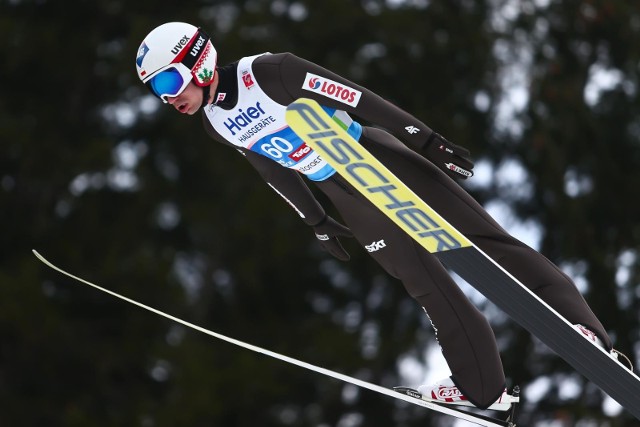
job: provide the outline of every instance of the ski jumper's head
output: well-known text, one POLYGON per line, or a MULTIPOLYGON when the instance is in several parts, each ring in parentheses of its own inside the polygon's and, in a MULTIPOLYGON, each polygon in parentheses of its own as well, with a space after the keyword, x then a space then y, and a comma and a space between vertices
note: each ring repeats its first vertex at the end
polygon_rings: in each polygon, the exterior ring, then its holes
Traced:
POLYGON ((168 103, 170 98, 179 96, 187 87, 191 81, 208 92, 209 86, 213 83, 217 59, 217 53, 209 37, 203 30, 188 23, 176 22, 169 22, 156 27, 145 37, 138 50, 136 58, 136 65, 138 77, 151 91, 165 103, 168 103))

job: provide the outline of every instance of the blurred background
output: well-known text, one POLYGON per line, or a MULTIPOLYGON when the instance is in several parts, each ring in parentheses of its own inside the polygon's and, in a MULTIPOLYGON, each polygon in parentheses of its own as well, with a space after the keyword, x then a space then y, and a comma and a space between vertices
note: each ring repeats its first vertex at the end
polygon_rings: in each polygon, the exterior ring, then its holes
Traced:
MULTIPOLYGON (((182 117, 153 98, 136 78, 134 61, 140 42, 153 27, 168 21, 185 21, 204 27, 211 35, 222 65, 256 53, 289 51, 338 72, 402 106, 449 139, 470 149, 477 162, 476 176, 463 185, 511 232, 540 251, 571 275, 613 337, 618 348, 639 363, 640 205, 637 200, 640 177, 640 3, 623 0, 560 1, 542 0, 258 0, 173 2, 108 0, 0 0, 1 97, 0 106, 0 426, 204 426, 361 427, 462 426, 462 422, 253 353, 186 328, 66 278, 40 264, 30 252, 33 247, 61 267, 109 289, 214 331, 384 386, 415 385, 448 375, 427 318, 398 283, 387 276, 354 241, 343 241, 353 260, 341 264, 319 249, 312 232, 237 153, 207 138, 199 116, 182 117)), ((463 282, 459 284, 490 318, 501 348, 509 386, 522 386, 519 426, 639 426, 638 422, 463 282)))

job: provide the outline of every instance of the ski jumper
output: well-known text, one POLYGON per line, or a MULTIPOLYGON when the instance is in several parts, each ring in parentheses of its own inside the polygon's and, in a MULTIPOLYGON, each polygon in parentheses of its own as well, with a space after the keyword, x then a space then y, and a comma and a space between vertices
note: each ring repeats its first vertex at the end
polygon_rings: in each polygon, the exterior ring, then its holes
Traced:
POLYGON ((284 120, 284 112, 288 104, 301 97, 314 99, 355 138, 428 204, 476 245, 570 322, 588 327, 611 349, 612 344, 605 330, 568 276, 541 254, 509 235, 465 190, 430 161, 418 154, 433 134, 432 130, 416 118, 372 92, 319 66, 288 53, 256 55, 218 69, 219 81, 213 104, 204 107, 204 127, 212 138, 241 152, 269 185, 293 207, 307 225, 313 226, 325 219, 325 212, 305 183, 311 181, 329 198, 356 239, 390 275, 400 280, 409 294, 425 309, 436 331, 436 336, 452 374, 451 379, 471 402, 481 408, 486 408, 500 396, 505 386, 505 378, 494 334, 487 320, 462 292, 437 258, 425 250, 353 188, 329 165, 292 132, 284 120), (361 126, 352 116, 377 127, 361 126))

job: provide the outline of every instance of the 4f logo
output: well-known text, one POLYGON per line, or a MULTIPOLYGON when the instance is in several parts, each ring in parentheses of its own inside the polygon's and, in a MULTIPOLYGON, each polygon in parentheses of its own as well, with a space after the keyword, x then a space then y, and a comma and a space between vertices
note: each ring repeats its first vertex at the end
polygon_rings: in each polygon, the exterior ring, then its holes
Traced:
POLYGON ((251 74, 246 71, 243 71, 242 76, 242 80, 246 88, 249 89, 254 86, 254 82, 251 74))
POLYGON ((414 126, 408 126, 404 129, 410 134, 415 134, 419 132, 420 130, 420 129, 414 126))
POLYGON ((365 245, 365 249, 369 252, 375 252, 386 247, 384 240, 379 240, 381 241, 374 242, 368 245, 365 245))

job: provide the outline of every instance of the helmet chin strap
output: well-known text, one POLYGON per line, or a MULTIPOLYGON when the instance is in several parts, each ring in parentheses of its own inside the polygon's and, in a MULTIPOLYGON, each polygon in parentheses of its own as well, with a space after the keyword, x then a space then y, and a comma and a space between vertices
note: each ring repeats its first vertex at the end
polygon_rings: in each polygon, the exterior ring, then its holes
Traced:
POLYGON ((210 85, 208 85, 203 87, 202 86, 203 92, 203 101, 201 107, 201 108, 206 106, 210 96, 210 85))

